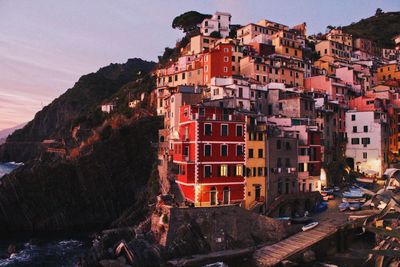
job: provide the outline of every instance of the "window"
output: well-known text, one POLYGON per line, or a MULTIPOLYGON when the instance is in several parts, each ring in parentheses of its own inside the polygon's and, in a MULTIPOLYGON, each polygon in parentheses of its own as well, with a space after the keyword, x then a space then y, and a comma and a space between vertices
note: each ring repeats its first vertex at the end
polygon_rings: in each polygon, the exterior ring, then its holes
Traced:
POLYGON ((281 148, 281 140, 277 140, 277 149, 280 150, 281 148))
POLYGON ((281 158, 278 158, 277 161, 277 166, 278 168, 282 167, 282 162, 281 158))
POLYGON ((235 62, 236 58, 235 60, 235 56, 232 56, 231 58, 232 62, 235 62))
POLYGON ((258 132, 258 141, 263 141, 263 133, 262 132, 258 132))
POLYGON ((291 167, 290 159, 288 158, 286 158, 285 161, 285 167, 287 167, 287 168, 291 167))
POLYGON ((283 110, 283 103, 279 103, 279 110, 283 110))
POLYGON ((204 168, 204 177, 211 177, 212 173, 212 170, 210 165, 205 165, 204 168))
POLYGON ((221 145, 221 156, 226 157, 228 153, 228 149, 227 145, 221 145))
POLYGON ((224 58, 224 62, 229 62, 229 57, 225 56, 224 58))
POLYGON ((366 145, 370 144, 370 138, 362 138, 362 143, 364 146, 368 146, 366 145))
POLYGON ((243 154, 243 146, 241 145, 237 145, 236 148, 236 155, 238 156, 242 156, 243 154))
POLYGON ((364 126, 363 130, 364 128, 364 132, 368 132, 368 126, 364 126))
POLYGON ((228 125, 226 124, 222 124, 221 127, 221 136, 228 136, 228 125))
POLYGON ((236 125, 236 136, 243 136, 243 126, 241 125, 236 125))
POLYGON ((258 167, 257 170, 257 175, 259 176, 263 176, 263 168, 262 167, 258 167))
POLYGON ((224 48, 224 52, 226 53, 230 51, 229 50, 228 48, 224 48))
POLYGON ((367 152, 363 152, 363 159, 367 159, 367 152))
POLYGON ((291 150, 291 146, 290 142, 286 142, 286 150, 291 150))
POLYGON ((205 114, 205 109, 203 108, 199 108, 199 116, 204 116, 205 114))
POLYGON ((184 132, 185 140, 188 140, 189 138, 189 128, 187 127, 185 127, 184 132))
POLYGON ((220 168, 220 176, 226 176, 224 177, 228 176, 228 165, 221 165, 220 168))
POLYGON ((209 39, 205 38, 203 40, 204 43, 209 43, 209 39))
POLYGON ((352 138, 351 140, 351 144, 359 144, 359 138, 352 138))
POLYGON ((226 73, 228 72, 228 67, 224 67, 223 71, 226 73))
POLYGON ((213 135, 212 134, 212 125, 208 123, 204 124, 204 135, 209 136, 213 135))
POLYGON ((298 166, 298 172, 304 172, 305 170, 305 166, 304 165, 306 164, 302 163, 299 163, 298 166))
POLYGON ((238 164, 237 166, 236 164, 235 172, 235 176, 243 176, 243 165, 238 164))
POLYGON ((207 157, 211 156, 211 146, 212 145, 206 144, 204 146, 204 156, 207 157))
POLYGON ((357 133, 357 126, 353 126, 353 133, 357 133))
POLYGON ((258 149, 258 158, 263 158, 263 149, 258 149))
POLYGON ((249 153, 249 158, 253 158, 254 157, 253 153, 254 153, 253 149, 249 149, 248 152, 249 152, 248 155, 249 153))
POLYGON ((185 146, 183 151, 183 155, 185 156, 189 156, 189 146, 185 146))

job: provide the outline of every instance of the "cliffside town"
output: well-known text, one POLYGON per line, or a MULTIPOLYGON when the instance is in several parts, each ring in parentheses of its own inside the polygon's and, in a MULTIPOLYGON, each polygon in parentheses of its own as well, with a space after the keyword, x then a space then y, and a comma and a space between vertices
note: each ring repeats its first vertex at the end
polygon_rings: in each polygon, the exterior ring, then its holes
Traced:
MULTIPOLYGON (((164 129, 159 131, 159 171, 164 194, 173 194, 180 205, 202 207, 237 204, 247 209, 254 209, 265 212, 286 196, 303 195, 320 190, 324 187, 340 184, 351 174, 369 177, 381 177, 387 167, 396 163, 400 154, 400 99, 400 34, 393 39, 394 49, 378 47, 374 41, 361 37, 354 38, 339 27, 333 27, 325 34, 307 36, 307 24, 303 23, 292 27, 265 19, 239 27, 232 27, 232 16, 225 12, 218 12, 206 18, 186 35, 186 46, 180 46, 179 55, 158 66, 154 72, 156 87, 152 92, 157 100, 156 106, 157 114, 164 117, 164 129)), ((291 215, 297 209, 272 211, 278 215, 291 215)))

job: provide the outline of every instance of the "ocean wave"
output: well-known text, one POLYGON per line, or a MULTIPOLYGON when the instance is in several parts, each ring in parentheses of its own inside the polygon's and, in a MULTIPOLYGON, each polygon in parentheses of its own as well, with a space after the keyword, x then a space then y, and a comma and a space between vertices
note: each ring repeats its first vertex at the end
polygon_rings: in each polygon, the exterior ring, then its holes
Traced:
POLYGON ((4 175, 9 173, 13 171, 15 169, 25 164, 21 162, 20 163, 12 162, 8 162, 6 163, 0 163, 0 177, 4 176, 4 175))
POLYGON ((6 259, 0 260, 0 266, 5 266, 9 267, 18 266, 44 266, 42 267, 51 266, 63 266, 67 267, 76 266, 77 263, 84 251, 84 243, 80 241, 76 240, 63 240, 56 242, 52 242, 42 245, 33 245, 29 243, 25 243, 22 249, 16 253, 11 255, 10 257, 6 259))

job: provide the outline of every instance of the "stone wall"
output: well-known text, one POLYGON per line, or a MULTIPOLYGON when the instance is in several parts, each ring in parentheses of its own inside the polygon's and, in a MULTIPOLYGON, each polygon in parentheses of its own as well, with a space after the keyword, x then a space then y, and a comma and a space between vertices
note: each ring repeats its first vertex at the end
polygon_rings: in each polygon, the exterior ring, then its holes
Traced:
POLYGON ((273 243, 279 241, 287 235, 286 229, 282 222, 277 221, 271 218, 260 215, 236 206, 186 208, 164 207, 157 212, 152 221, 152 229, 156 231, 160 245, 164 245, 167 250, 169 255, 178 256, 206 253, 228 249, 232 249, 249 247, 264 243, 273 243), (165 225, 160 217, 168 214, 168 226, 165 225))

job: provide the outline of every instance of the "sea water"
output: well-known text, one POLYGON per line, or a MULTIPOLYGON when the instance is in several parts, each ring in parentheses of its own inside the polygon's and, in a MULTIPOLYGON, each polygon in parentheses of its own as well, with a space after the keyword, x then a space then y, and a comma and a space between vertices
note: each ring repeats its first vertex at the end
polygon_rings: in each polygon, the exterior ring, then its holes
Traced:
POLYGON ((10 173, 12 171, 22 165, 24 164, 22 163, 8 162, 6 163, 0 163, 0 178, 6 174, 10 173))
MULTIPOLYGON (((26 240, 5 240, 0 238, 0 267, 4 266, 11 267, 24 266, 51 267, 56 266, 69 267, 76 266, 80 259, 88 248, 89 244, 85 237, 72 238, 68 235, 64 237, 40 239, 33 242, 26 240), (11 255, 8 254, 8 248, 11 244, 16 246, 16 252, 11 255)), ((23 164, 21 163, 9 162, 7 163, 0 163, 0 178, 6 174, 11 172, 23 164)))

